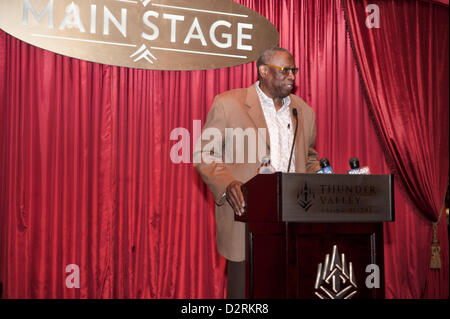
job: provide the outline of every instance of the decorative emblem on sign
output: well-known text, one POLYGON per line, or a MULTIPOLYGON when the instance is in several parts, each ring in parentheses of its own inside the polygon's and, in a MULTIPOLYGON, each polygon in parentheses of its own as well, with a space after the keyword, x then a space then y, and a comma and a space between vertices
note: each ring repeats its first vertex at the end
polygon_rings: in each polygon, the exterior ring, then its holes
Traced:
POLYGON ((200 70, 235 66, 255 61, 263 48, 279 44, 279 34, 275 27, 265 18, 256 12, 231 0, 56 0, 0 0, 0 28, 16 38, 41 48, 72 57, 99 63, 137 68, 164 70, 200 70))
POLYGON ((315 295, 322 299, 350 299, 357 293, 354 273, 351 261, 347 267, 345 255, 343 253, 339 258, 338 248, 334 244, 331 259, 330 261, 329 254, 326 255, 324 265, 319 262, 315 286, 315 295))
POLYGON ((297 201, 300 206, 307 212, 310 208, 312 205, 315 196, 311 189, 309 188, 307 183, 305 182, 304 186, 300 189, 297 195, 297 201))
POLYGON ((137 55, 138 57, 133 61, 136 62, 139 60, 144 59, 150 63, 152 64, 155 63, 151 60, 157 60, 157 59, 147 48, 145 44, 143 44, 138 50, 131 55, 130 56, 130 57, 134 57, 137 55))

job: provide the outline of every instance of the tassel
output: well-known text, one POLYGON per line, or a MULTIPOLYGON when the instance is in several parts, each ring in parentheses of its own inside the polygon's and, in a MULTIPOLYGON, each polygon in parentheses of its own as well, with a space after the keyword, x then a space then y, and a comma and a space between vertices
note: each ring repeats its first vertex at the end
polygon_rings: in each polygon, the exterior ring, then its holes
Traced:
POLYGON ((433 222, 433 238, 431 248, 431 256, 430 269, 441 269, 441 253, 440 255, 441 250, 439 242, 437 235, 437 224, 433 222))
MULTIPOLYGON (((430 269, 441 269, 441 249, 437 233, 439 222, 442 216, 445 206, 446 195, 444 195, 442 204, 437 221, 437 222, 433 223, 433 237, 431 247, 431 254, 430 269)), ((446 194, 447 194, 448 188, 448 184, 447 182, 447 187, 445 193, 446 194)))

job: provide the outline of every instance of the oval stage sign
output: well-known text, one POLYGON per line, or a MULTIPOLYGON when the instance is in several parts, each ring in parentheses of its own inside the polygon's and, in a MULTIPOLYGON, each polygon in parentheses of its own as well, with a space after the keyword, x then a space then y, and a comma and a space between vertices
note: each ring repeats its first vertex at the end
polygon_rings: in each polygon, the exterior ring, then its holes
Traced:
POLYGON ((256 60, 260 51, 267 47, 278 44, 279 34, 275 27, 265 18, 256 12, 231 0, 13 0, 0 0, 0 28, 17 38, 38 47, 71 57, 104 64, 144 69, 167 70, 200 70, 236 66, 256 60))

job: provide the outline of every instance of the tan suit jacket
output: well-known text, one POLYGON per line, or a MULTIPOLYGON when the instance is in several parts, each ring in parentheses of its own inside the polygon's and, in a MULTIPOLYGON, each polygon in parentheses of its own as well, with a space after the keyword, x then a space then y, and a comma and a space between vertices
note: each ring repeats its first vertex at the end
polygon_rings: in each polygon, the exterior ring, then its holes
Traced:
MULTIPOLYGON (((194 165, 215 198, 216 235, 218 252, 227 259, 233 261, 245 261, 245 223, 234 221, 234 211, 228 202, 223 196, 228 185, 235 180, 245 183, 256 175, 260 166, 260 158, 256 157, 256 161, 249 162, 248 142, 245 139, 244 155, 245 159, 244 163, 237 163, 235 157, 232 162, 225 160, 226 128, 240 128, 244 131, 249 128, 257 132, 258 128, 265 128, 266 134, 256 134, 260 140, 259 145, 265 148, 265 152, 270 156, 270 140, 267 126, 264 115, 256 89, 256 83, 249 88, 231 90, 216 96, 203 129, 204 134, 208 128, 214 132, 220 132, 221 139, 203 138, 198 141, 194 155, 194 165), (222 152, 209 151, 205 152, 204 148, 208 143, 211 148, 212 144, 222 152)), ((314 172, 320 169, 317 153, 314 148, 316 132, 314 111, 300 98, 291 94, 291 115, 293 107, 297 109, 299 122, 295 146, 295 169, 296 173, 314 172)), ((294 116, 291 122, 295 125, 294 116)))

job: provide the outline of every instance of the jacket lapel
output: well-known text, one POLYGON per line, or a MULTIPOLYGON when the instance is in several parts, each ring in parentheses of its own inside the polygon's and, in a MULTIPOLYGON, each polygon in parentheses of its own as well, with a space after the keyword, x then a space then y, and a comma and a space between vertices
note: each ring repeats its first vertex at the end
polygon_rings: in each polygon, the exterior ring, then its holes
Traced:
POLYGON ((304 172, 305 168, 305 161, 304 156, 301 156, 301 154, 305 154, 305 149, 304 151, 305 145, 301 142, 304 141, 303 115, 300 105, 294 105, 292 97, 291 99, 290 110, 291 112, 292 122, 294 126, 294 131, 295 129, 296 121, 292 111, 295 107, 297 109, 298 125, 297 133, 296 137, 295 146, 295 172, 304 172))

